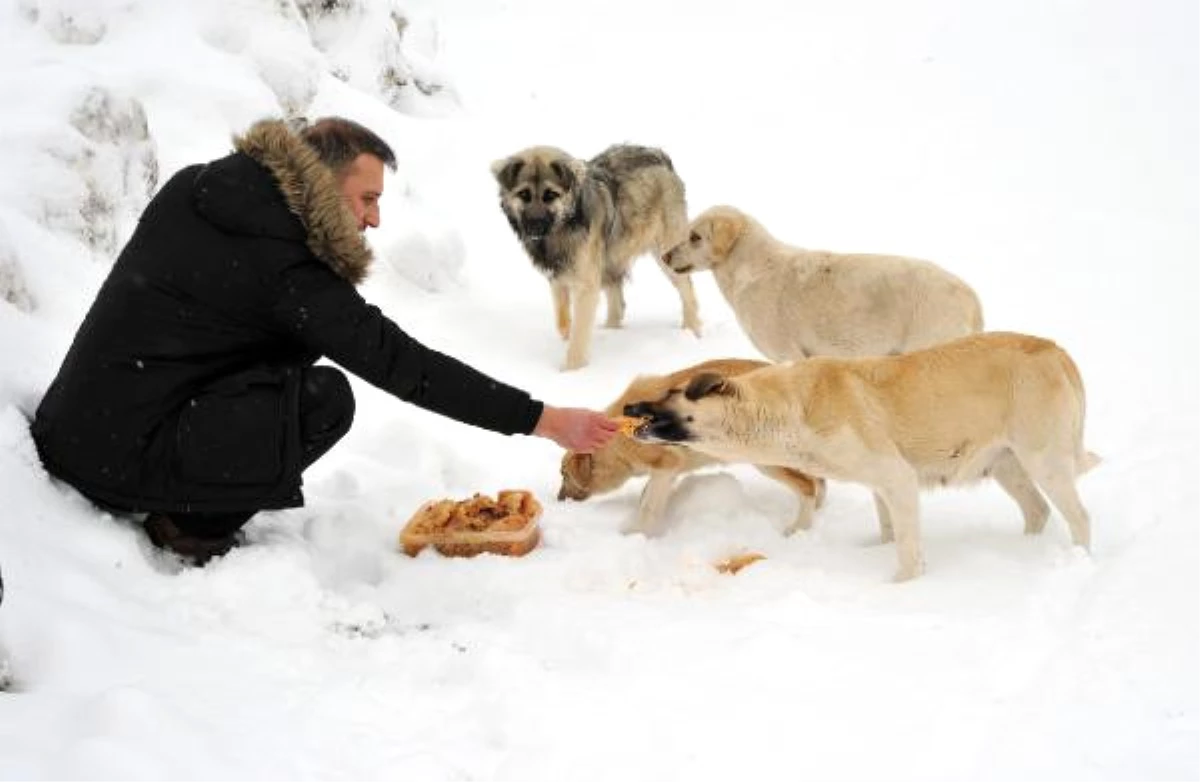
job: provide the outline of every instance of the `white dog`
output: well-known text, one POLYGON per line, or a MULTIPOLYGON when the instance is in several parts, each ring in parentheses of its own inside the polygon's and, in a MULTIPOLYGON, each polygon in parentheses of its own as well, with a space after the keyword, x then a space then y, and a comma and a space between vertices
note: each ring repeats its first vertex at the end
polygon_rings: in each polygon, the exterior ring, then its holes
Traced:
POLYGON ((778 362, 814 356, 872 356, 903 353, 981 331, 983 324, 981 305, 974 291, 960 279, 929 262, 889 255, 844 254, 795 248, 775 239, 755 220, 729 205, 710 208, 691 223, 688 238, 668 252, 663 259, 674 272, 685 273, 711 269, 719 287, 748 337, 765 356, 778 362))

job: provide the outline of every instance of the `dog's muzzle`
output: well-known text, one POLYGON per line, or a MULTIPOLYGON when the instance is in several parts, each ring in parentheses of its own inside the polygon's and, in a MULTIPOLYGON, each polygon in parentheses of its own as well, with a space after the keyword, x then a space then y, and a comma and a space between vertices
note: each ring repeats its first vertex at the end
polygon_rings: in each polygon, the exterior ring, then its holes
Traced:
POLYGON ((552 217, 536 217, 528 218, 523 219, 521 225, 523 238, 527 241, 537 241, 543 239, 551 230, 553 223, 552 217))
POLYGON ((675 248, 663 254, 662 261, 674 272, 680 274, 690 272, 693 267, 689 264, 677 264, 675 257, 675 248))
POLYGON ((639 427, 634 433, 634 437, 639 440, 678 443, 692 439, 683 420, 675 413, 651 402, 640 402, 627 405, 623 408, 623 415, 631 417, 648 418, 648 422, 639 427))

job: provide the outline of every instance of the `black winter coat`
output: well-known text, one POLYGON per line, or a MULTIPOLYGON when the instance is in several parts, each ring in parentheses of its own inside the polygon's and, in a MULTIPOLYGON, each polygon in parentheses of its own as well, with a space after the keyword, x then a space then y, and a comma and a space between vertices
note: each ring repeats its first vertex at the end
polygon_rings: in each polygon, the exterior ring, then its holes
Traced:
POLYGON ((153 199, 103 285, 37 412, 32 431, 46 469, 95 499, 121 509, 140 511, 222 511, 291 507, 301 504, 298 407, 300 370, 323 356, 400 399, 463 422, 505 434, 532 432, 543 406, 520 390, 491 379, 456 360, 421 345, 361 297, 354 287, 365 275, 371 256, 329 169, 281 123, 268 120, 235 141, 237 152, 208 164, 189 167, 176 174, 153 199), (197 460, 188 439, 216 437, 227 445, 197 460))

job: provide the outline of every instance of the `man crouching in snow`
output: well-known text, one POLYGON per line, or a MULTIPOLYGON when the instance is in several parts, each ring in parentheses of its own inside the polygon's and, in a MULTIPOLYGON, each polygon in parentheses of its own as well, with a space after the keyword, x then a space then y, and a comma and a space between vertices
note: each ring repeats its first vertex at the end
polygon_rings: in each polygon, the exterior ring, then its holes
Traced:
POLYGON ((356 406, 347 377, 335 367, 313 365, 322 356, 400 399, 452 419, 503 434, 534 434, 572 450, 592 451, 612 438, 616 425, 598 411, 551 407, 411 338, 356 291, 373 260, 363 232, 379 225, 385 166, 395 171, 395 154, 377 134, 347 119, 325 118, 294 133, 283 121, 263 120, 234 140, 235 151, 222 159, 187 167, 173 176, 149 204, 82 323, 56 377, 39 406, 31 431, 46 469, 104 507, 147 515, 143 524, 152 542, 200 565, 236 544, 236 532, 259 510, 302 506, 301 474, 349 430, 356 406))

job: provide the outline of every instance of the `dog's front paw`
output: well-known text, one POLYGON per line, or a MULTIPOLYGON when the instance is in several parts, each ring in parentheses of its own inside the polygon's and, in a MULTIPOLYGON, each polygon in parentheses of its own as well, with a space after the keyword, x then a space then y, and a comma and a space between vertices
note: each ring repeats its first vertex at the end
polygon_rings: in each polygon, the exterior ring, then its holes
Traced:
POLYGON ((662 530, 652 525, 648 526, 636 521, 623 525, 620 529, 621 534, 627 536, 633 536, 640 535, 648 540, 662 536, 662 530))
POLYGON ((692 332, 695 337, 700 338, 702 335, 702 322, 698 319, 694 319, 689 321, 687 319, 682 325, 682 327, 692 332))
POLYGON ((562 371, 573 371, 585 367, 588 363, 587 358, 568 356, 562 367, 562 371))
POLYGON ((893 576, 893 582, 900 583, 912 580, 920 576, 924 571, 924 562, 918 562, 911 565, 901 565, 893 576))
POLYGON ((813 521, 811 514, 806 514, 802 513, 782 528, 782 534, 786 537, 790 537, 794 535, 798 532, 807 532, 811 530, 813 521))

